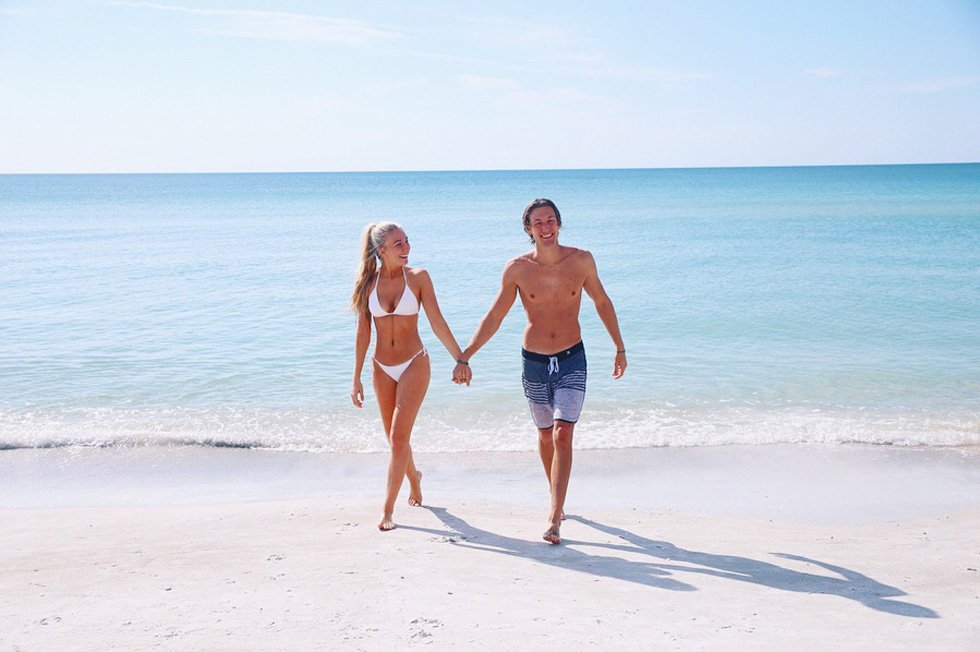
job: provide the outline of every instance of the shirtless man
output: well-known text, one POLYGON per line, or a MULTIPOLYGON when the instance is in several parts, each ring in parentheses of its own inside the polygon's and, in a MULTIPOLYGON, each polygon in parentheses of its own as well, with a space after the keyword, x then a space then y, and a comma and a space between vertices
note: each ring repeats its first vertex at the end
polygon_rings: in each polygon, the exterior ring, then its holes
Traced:
POLYGON ((560 527, 572 463, 572 435, 584 401, 586 382, 586 360, 579 321, 582 291, 587 292, 616 347, 613 375, 617 380, 624 374, 627 364, 626 353, 613 304, 601 284, 593 257, 588 251, 558 244, 561 215, 554 203, 547 199, 534 199, 523 212, 523 226, 534 245, 534 250, 509 261, 504 268, 501 289, 458 362, 453 374, 454 382, 469 382, 468 360, 495 334, 519 293, 528 318, 523 344, 523 387, 539 437, 539 451, 552 494, 548 527, 542 538, 552 544, 560 543, 560 527))

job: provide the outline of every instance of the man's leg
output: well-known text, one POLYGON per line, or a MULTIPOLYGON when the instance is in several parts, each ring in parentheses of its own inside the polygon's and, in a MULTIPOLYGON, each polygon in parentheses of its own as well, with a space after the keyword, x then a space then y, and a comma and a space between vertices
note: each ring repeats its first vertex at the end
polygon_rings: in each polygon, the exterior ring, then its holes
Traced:
POLYGON ((555 544, 560 543, 559 527, 564 514, 564 506, 572 464, 573 451, 572 446, 574 427, 580 415, 584 400, 587 375, 585 353, 583 350, 566 358, 562 363, 554 392, 555 419, 552 438, 553 457, 549 477, 551 489, 552 507, 549 517, 549 528, 544 536, 545 540, 555 544))
POLYGON ((551 472, 554 459, 554 426, 547 428, 539 429, 539 454, 542 462, 549 487, 551 486, 551 472))
POLYGON ((573 454, 572 440, 575 423, 556 421, 553 430, 552 446, 553 450, 553 458, 549 475, 552 503, 549 518, 549 528, 543 537, 551 543, 560 543, 559 527, 564 513, 563 509, 571 471, 573 454))
MULTIPOLYGON (((550 489, 552 485, 552 470, 555 460, 555 445, 554 441, 555 435, 555 426, 544 429, 539 429, 539 453, 543 466, 549 488, 550 489)), ((565 520, 565 515, 563 509, 560 515, 560 520, 565 520)))

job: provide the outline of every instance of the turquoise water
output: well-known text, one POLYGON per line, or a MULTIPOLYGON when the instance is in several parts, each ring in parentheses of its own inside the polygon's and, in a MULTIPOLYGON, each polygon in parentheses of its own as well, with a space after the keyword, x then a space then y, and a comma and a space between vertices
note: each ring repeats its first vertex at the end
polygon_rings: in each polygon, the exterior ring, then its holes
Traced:
MULTIPOLYGON (((495 295, 504 261, 529 248, 519 222, 524 204, 535 196, 554 198, 563 213, 562 243, 591 249, 620 319, 631 362, 625 379, 611 380, 613 347, 587 298, 583 306, 583 327, 590 365, 589 393, 577 437, 581 448, 821 441, 937 445, 980 444, 980 164, 952 165, 742 169, 279 174, 0 176, 0 447, 193 443, 330 451, 381 451, 385 445, 373 399, 360 412, 348 404, 355 320, 346 310, 361 228, 369 221, 393 219, 403 224, 413 244, 411 263, 429 269, 448 322, 464 345, 495 295)), ((474 384, 462 389, 449 381, 452 362, 424 322, 423 336, 433 357, 433 380, 413 441, 418 450, 523 450, 536 445, 518 379, 523 311, 516 305, 499 333, 473 360, 474 384)))

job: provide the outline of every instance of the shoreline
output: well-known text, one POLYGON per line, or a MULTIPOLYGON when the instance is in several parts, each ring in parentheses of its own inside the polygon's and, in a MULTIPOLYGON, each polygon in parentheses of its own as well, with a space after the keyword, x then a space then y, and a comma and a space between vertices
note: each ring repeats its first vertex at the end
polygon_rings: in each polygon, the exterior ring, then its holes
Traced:
POLYGON ((576 451, 562 546, 541 542, 548 493, 535 453, 420 455, 426 508, 409 508, 405 485, 395 512, 396 531, 378 533, 385 455, 335 456, 226 449, 45 450, 0 452, 0 565, 1 643, 9 649, 374 649, 417 645, 510 651, 535 643, 603 649, 845 648, 972 649, 980 642, 976 611, 980 603, 980 451, 784 445, 773 447, 576 451))
MULTIPOLYGON (((680 508, 697 513, 776 517, 791 520, 853 523, 909 517, 980 506, 980 446, 926 448, 856 444, 769 444, 576 450, 568 503, 599 510, 680 508)), ((347 497, 356 500, 381 500, 388 458, 386 453, 327 453, 198 446, 21 449, 0 451, 0 509, 211 504, 347 497)), ((425 475, 424 496, 443 502, 456 495, 517 507, 548 504, 548 490, 536 452, 477 451, 462 453, 416 453, 417 463, 425 475)))

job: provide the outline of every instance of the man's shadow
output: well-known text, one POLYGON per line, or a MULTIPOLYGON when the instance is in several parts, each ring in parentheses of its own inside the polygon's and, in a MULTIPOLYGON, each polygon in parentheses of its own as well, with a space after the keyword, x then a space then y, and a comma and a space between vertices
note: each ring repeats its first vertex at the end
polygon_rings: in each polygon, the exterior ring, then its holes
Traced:
POLYGON ((902 616, 922 618, 939 618, 938 613, 925 607, 892 599, 907 593, 850 569, 793 554, 773 553, 777 557, 811 564, 831 572, 834 576, 798 571, 772 563, 744 557, 685 550, 665 541, 653 540, 625 530, 573 515, 567 518, 619 539, 625 543, 603 543, 565 539, 560 547, 500 535, 475 527, 441 507, 427 507, 452 532, 426 531, 443 536, 453 545, 531 559, 545 564, 668 590, 693 591, 698 587, 671 577, 678 574, 705 575, 795 592, 834 595, 859 602, 873 609, 902 616), (650 561, 632 561, 613 554, 600 555, 583 552, 580 547, 596 548, 613 553, 644 554, 650 561))
POLYGON ((501 535, 475 527, 449 512, 445 507, 425 507, 434 514, 449 528, 449 532, 417 527, 399 525, 399 528, 417 530, 440 536, 446 541, 456 546, 529 559, 545 564, 611 578, 625 580, 657 588, 679 591, 695 591, 696 587, 669 577, 670 572, 659 568, 655 564, 632 562, 613 555, 608 556, 589 554, 567 546, 552 546, 541 541, 536 542, 501 535))

